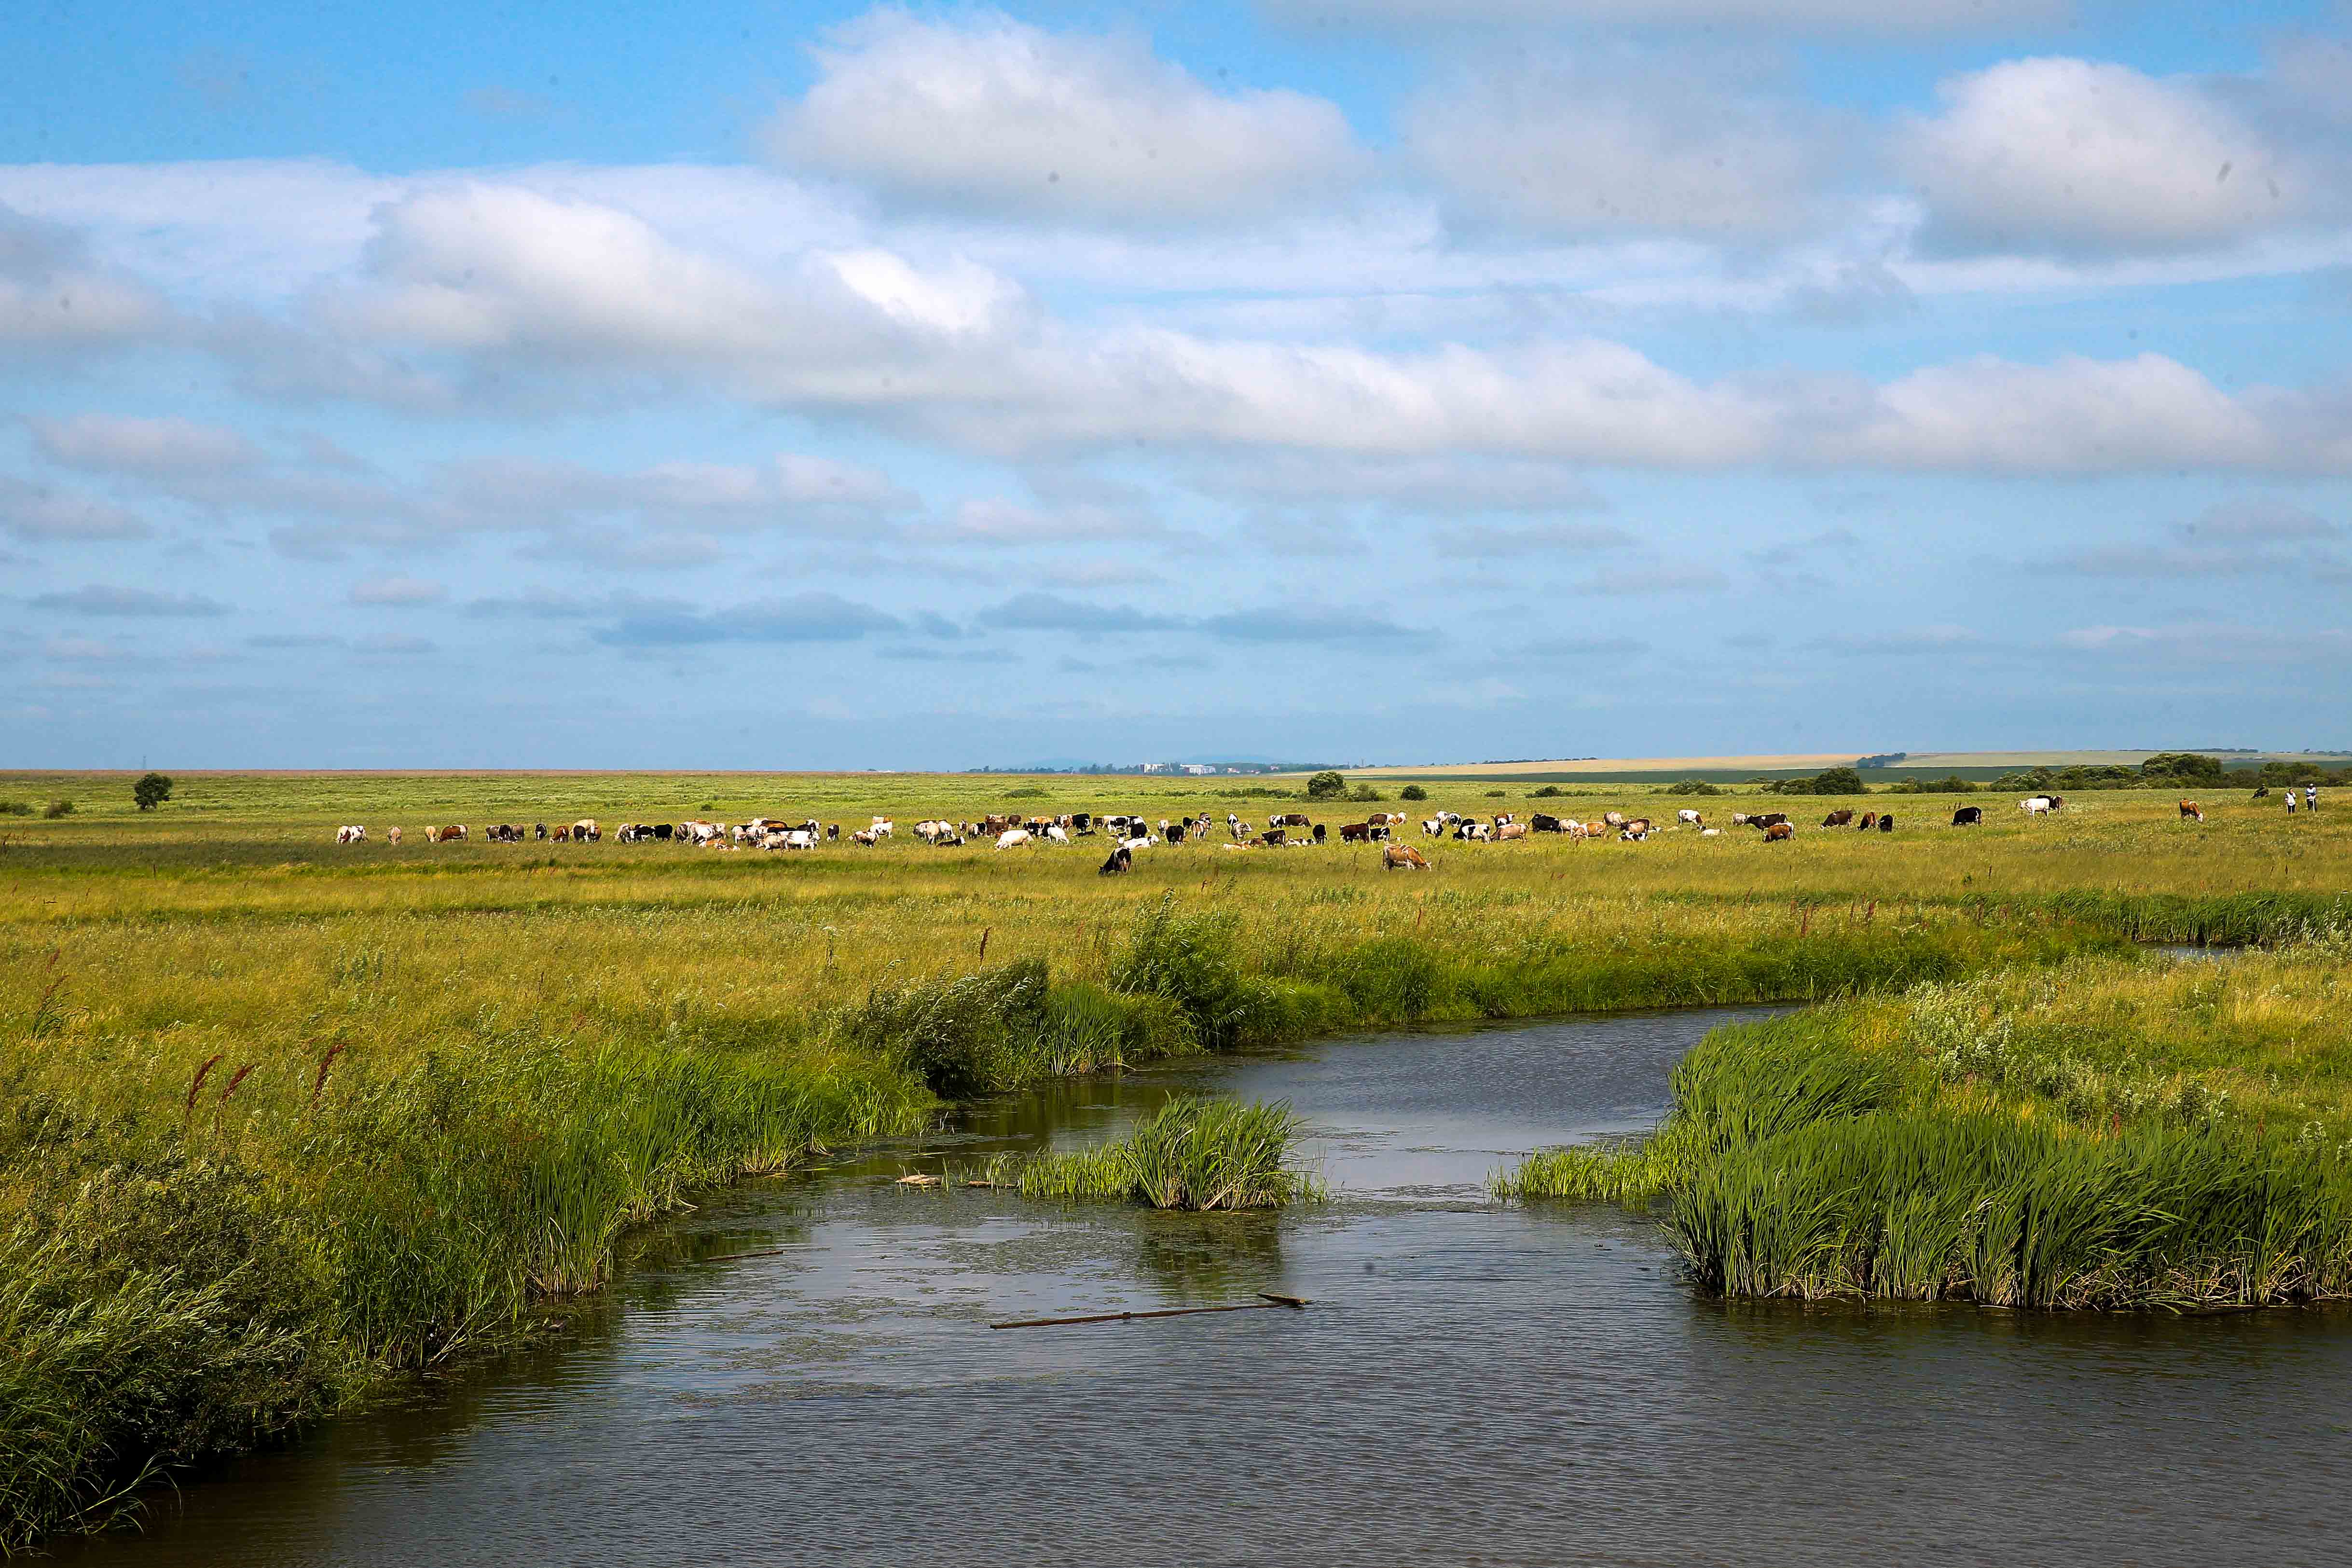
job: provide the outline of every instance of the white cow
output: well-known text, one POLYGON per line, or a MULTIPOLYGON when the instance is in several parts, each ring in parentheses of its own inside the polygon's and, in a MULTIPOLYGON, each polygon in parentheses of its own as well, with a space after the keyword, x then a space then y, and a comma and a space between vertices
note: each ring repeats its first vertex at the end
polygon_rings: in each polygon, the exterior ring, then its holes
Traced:
POLYGON ((2031 816, 2047 815, 2053 808, 2052 797, 2045 795, 2036 795, 2020 803, 2021 809, 2031 816))
POLYGON ((1679 808, 1676 813, 1677 826, 1703 826, 1703 817, 1699 811, 1690 808, 1679 808))
POLYGON ((386 831, 386 838, 389 844, 396 846, 401 844, 403 837, 403 830, 399 826, 390 826, 386 831))
POLYGON ((337 846, 342 846, 366 842, 367 836, 365 826, 357 825, 339 826, 336 838, 337 846))
POLYGON ((893 835, 893 821, 889 816, 872 816, 868 831, 874 837, 889 837, 893 835))
POLYGON ((1026 828, 1015 828, 1001 833, 994 847, 999 851, 1022 846, 1032 841, 1033 836, 1026 828))
POLYGON ((1058 824, 1052 824, 1045 828, 1045 837, 1052 842, 1066 845, 1072 841, 1067 829, 1058 824))

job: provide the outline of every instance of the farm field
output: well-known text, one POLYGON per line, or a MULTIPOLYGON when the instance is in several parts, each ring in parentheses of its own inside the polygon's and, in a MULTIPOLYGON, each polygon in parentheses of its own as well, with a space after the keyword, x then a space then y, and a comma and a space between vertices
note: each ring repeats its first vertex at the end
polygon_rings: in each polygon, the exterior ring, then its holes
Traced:
MULTIPOLYGON (((1359 820, 1371 805, 1271 799, 1261 781, 982 775, 193 774, 152 814, 132 808, 129 775, 6 775, 0 799, 74 801, 70 816, 0 818, 0 1542, 110 1518, 142 1480, 275 1436, 401 1377, 537 1333, 608 1277, 619 1236, 715 1182, 787 1168, 824 1148, 923 1126, 950 1102, 1076 1071, 1383 1024, 1676 1005, 1844 999, 1883 1010, 1918 989, 2053 973, 2095 994, 2140 983, 2139 942, 2264 942, 2296 953, 2352 921, 2352 821, 2217 797, 2200 826, 2150 790, 2081 796, 2047 819, 1986 795, 1987 826, 1952 829, 1947 797, 1673 796, 1645 786, 1577 786, 1551 800, 1482 784, 1435 787, 1408 812, 1494 813, 1786 809, 1800 826, 1792 842, 1673 830, 1647 841, 1425 842, 1428 872, 1384 872, 1377 847, 1227 850, 1220 841, 1142 850, 1128 877, 1097 877, 1102 846, 928 848, 906 831, 920 816, 1076 810, 1359 820), (757 816, 900 825, 883 844, 784 854, 616 842, 617 823, 757 816), (486 824, 600 818, 603 842, 486 844, 486 824), (1892 835, 1812 826, 1846 803, 1897 813, 1892 835), (471 841, 428 847, 419 829, 456 820, 471 841), (370 843, 337 847, 344 823, 366 824, 370 843)), ((2342 1031, 2332 991, 2321 990, 2309 1026, 2342 1031)))

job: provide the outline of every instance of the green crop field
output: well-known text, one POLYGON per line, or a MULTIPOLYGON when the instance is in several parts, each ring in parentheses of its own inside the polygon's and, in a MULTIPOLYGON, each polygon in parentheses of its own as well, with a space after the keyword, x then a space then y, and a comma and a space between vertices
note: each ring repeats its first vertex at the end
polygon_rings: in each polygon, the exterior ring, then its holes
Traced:
MULTIPOLYGON (((953 1100, 1116 1064, 1390 1023, 1769 999, 1839 1003, 1714 1056, 1739 1085, 1773 1085, 1833 1050, 1878 1055, 1872 1108, 1911 1117, 1930 1142, 1953 1107, 2073 1134, 2161 1142, 2179 1182, 2246 1169, 2176 1144, 2237 1135, 2334 1161, 2344 1137, 2340 931, 2352 921, 2352 816, 2328 800, 2315 817, 2228 792, 2196 824, 2151 789, 2073 796, 2058 816, 2026 818, 2007 797, 1675 795, 1644 785, 1435 783, 1406 812, 1703 813, 1724 832, 1477 844, 1423 840, 1430 869, 1386 871, 1378 847, 1225 847, 1224 816, 1297 809, 1335 825, 1375 807, 1269 796, 1300 781, 845 774, 300 774, 183 776, 161 809, 135 810, 129 774, 0 775, 0 1543, 110 1520, 152 1478, 269 1438, 403 1376, 541 1331, 554 1305, 606 1279, 622 1234, 712 1183, 787 1168, 824 1146, 921 1127, 953 1100), (1097 876, 1104 845, 928 847, 908 832, 917 818, 1069 810, 1214 816, 1210 842, 1144 848, 1126 877, 1097 876), (753 816, 898 823, 892 838, 794 854, 615 841, 619 822, 753 816), (2284 966, 2190 995, 2147 942, 2264 942, 2284 966), (587 817, 608 829, 599 843, 486 844, 483 826, 587 817), (1843 805, 1896 813, 1891 834, 1815 826, 1843 805), (1759 807, 1791 813, 1796 837, 1770 844, 1727 816, 1759 807), (1948 1071, 1937 1023, 1976 1018, 1948 1071), (421 828, 457 821, 467 843, 425 845, 421 828), (1984 805, 1983 827, 1946 826, 1956 804, 1984 805), (338 848, 340 825, 365 824, 369 843, 338 848)), ((1789 1237, 1730 1242, 1788 1148, 1845 1117, 1833 1095, 1803 1128, 1725 1115, 1617 1194, 1656 1193, 1705 1280, 1725 1289, 1950 1293, 2092 1306, 2228 1294, 2196 1282, 2238 1254, 2144 1243, 2128 1279, 2053 1262, 2026 1285, 1977 1287, 1984 1229, 1937 1219, 1929 1257, 1873 1271, 1869 1202, 1850 1193, 1843 1253, 1789 1237)), ((2251 1299, 2336 1291, 2347 1274, 2324 1221, 2251 1299)), ((1163 1185, 1134 1152, 1076 1186, 1163 1185)), ((2094 1161, 2065 1177, 2099 1193, 2142 1193, 2094 1161)), ((1816 1181, 1875 1165, 1805 1144, 1816 1181)), ((2253 1212, 2235 1197, 2207 1215, 2222 1230, 2253 1212)), ((2295 1201, 2326 1209, 2332 1174, 2295 1201)))

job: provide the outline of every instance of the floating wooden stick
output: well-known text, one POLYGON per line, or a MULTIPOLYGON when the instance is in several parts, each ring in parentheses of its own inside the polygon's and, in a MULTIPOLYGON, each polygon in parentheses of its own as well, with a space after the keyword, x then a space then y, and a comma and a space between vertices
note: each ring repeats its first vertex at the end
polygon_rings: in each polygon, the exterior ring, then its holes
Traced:
POLYGON ((1258 1291, 1260 1300, 1227 1305, 1107 1313, 1068 1317, 998 1322, 988 1325, 993 1330, 1085 1324, 1268 1309, 1277 1307, 1297 1310, 1309 1305, 1308 1299, 1258 1291))

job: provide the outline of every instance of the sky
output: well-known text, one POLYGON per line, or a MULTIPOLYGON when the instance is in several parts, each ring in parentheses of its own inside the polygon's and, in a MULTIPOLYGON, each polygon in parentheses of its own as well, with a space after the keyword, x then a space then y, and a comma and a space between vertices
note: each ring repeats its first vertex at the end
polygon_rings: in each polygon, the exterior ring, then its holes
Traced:
POLYGON ((921 768, 1238 758, 1352 762, 2071 747, 2352 745, 2352 7, 2333 0, 2202 5, 2050 0, 1310 0, 1009 6, 537 5, 26 4, 12 11, 10 88, 0 99, 0 767, 921 768))

